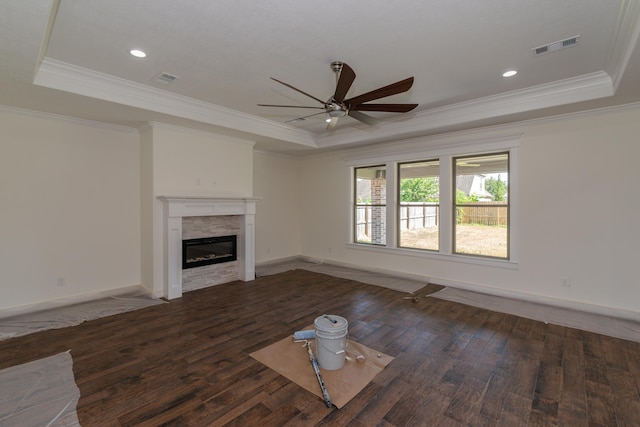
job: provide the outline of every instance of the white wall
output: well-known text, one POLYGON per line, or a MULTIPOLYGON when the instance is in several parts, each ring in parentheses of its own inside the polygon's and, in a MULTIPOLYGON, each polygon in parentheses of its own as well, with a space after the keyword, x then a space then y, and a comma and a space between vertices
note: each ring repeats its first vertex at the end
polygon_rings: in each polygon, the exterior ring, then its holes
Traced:
POLYGON ((254 155, 254 196, 260 199, 256 205, 256 259, 257 263, 300 255, 301 251, 301 228, 306 227, 315 227, 313 221, 305 222, 301 216, 301 206, 316 195, 305 192, 301 184, 300 158, 283 155, 257 151, 254 155))
MULTIPOLYGON (((639 312, 640 289, 635 268, 639 258, 640 173, 640 108, 508 127, 508 133, 522 132, 519 151, 519 268, 508 269, 352 249, 348 244, 350 208, 350 172, 343 159, 354 151, 345 150, 299 158, 253 151, 251 143, 159 124, 142 131, 141 137, 133 130, 4 110, 0 111, 0 309, 104 291, 143 283, 155 292, 161 292, 161 273, 153 272, 153 257, 160 251, 153 241, 160 203, 155 196, 258 197, 256 221, 256 260, 260 262, 300 255, 431 278, 435 282, 474 287, 490 292, 507 291, 639 312), (571 277, 572 288, 562 287, 562 277, 571 277), (58 278, 64 279, 65 286, 57 286, 58 278)), ((503 128, 461 133, 468 140, 485 138, 503 128)), ((422 140, 425 145, 438 143, 440 136, 422 140)))
POLYGON ((178 196, 236 197, 253 197, 253 142, 195 130, 155 123, 153 123, 153 182, 155 195, 178 196))
POLYGON ((117 128, 12 110, 0 110, 0 309, 22 306, 140 284, 140 219, 139 152, 138 133, 133 129, 117 128), (58 286, 58 279, 64 280, 64 286, 58 286))
MULTIPOLYGON (((460 133, 461 141, 481 140, 501 132, 516 133, 523 132, 519 147, 519 267, 511 269, 372 251, 359 250, 349 246, 350 186, 350 171, 343 159, 354 150, 315 155, 301 159, 302 185, 300 200, 303 218, 312 219, 313 226, 301 227, 302 255, 369 268, 381 269, 431 278, 433 282, 468 287, 495 293, 517 293, 574 302, 639 313, 640 290, 636 268, 640 255, 640 228, 637 221, 640 214, 640 108, 586 116, 460 133), (571 278, 571 288, 562 287, 562 277, 571 278)), ((441 136, 421 140, 424 146, 441 143, 441 136)), ((390 147, 401 149, 398 142, 382 146, 388 151, 390 147)), ((369 153, 375 154, 377 148, 369 148, 369 153)))

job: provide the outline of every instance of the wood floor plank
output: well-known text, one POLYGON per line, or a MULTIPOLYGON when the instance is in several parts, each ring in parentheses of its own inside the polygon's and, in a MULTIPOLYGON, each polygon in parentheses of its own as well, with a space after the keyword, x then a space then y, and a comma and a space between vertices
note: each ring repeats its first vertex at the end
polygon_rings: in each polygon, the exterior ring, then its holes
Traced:
POLYGON ((473 307, 426 296, 442 288, 431 284, 414 294, 418 300, 406 299, 406 293, 303 270, 296 270, 247 282, 235 282, 190 292, 169 303, 91 321, 73 327, 36 333, 0 342, 0 369, 71 350, 75 379, 82 394, 76 408, 82 426, 212 426, 222 425, 263 426, 439 426, 637 426, 640 418, 640 344, 473 307), (250 357, 249 353, 291 335, 295 331, 312 324, 316 317, 327 312, 348 318, 350 338, 396 358, 364 390, 341 409, 327 408, 323 401, 250 357))
POLYGON ((607 426, 608 425, 617 425, 615 410, 613 406, 613 400, 611 390, 609 386, 596 381, 586 381, 587 408, 589 423, 607 426))
POLYGON ((384 416, 383 419, 392 425, 397 426, 405 426, 424 402, 424 395, 428 386, 424 384, 415 384, 412 388, 407 388, 400 393, 400 398, 390 409, 384 416))
POLYGON ((526 427, 528 425, 531 412, 532 401, 528 398, 512 392, 508 392, 504 401, 501 413, 498 421, 498 425, 518 427, 522 426, 526 427))
POLYGON ((455 395, 451 399, 449 404, 445 410, 444 415, 464 425, 468 423, 472 418, 472 414, 479 412, 485 383, 476 379, 471 376, 465 376, 455 395))
POLYGON ((500 417, 501 413, 509 391, 509 379, 501 375, 495 374, 490 377, 487 386, 487 391, 483 397, 483 401, 481 402, 480 413, 487 419, 497 421, 500 417))
POLYGON ((368 426, 375 425, 382 420, 385 415, 402 397, 402 393, 409 387, 408 383, 398 376, 395 376, 392 381, 388 382, 380 391, 377 395, 373 397, 361 407, 355 419, 363 425, 368 426))

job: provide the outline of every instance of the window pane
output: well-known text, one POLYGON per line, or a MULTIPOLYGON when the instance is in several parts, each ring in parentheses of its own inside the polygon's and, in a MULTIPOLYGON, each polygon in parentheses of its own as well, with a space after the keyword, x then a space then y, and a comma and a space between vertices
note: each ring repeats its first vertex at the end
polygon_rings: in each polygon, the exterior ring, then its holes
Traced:
POLYGON ((480 156, 456 158, 454 162, 456 181, 454 235, 454 253, 503 258, 509 258, 509 226, 508 181, 509 162, 508 153, 500 153, 480 156))
POLYGON ((355 226, 355 242, 382 245, 386 245, 386 166, 382 165, 373 167, 355 168, 355 207, 354 212, 355 216, 354 220, 355 226))
POLYGON ((405 163, 400 163, 398 167, 399 185, 399 212, 398 217, 399 225, 398 246, 408 248, 424 249, 438 251, 439 245, 439 160, 405 163))

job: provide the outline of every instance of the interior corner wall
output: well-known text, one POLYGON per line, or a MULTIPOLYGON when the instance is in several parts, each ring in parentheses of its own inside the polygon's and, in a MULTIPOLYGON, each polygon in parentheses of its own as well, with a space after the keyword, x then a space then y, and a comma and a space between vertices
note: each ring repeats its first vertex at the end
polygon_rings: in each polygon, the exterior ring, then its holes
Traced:
POLYGON ((20 110, 0 109, 0 309, 20 307, 140 285, 140 230, 139 139, 136 129, 114 127, 20 110))
POLYGON ((300 159, 292 156, 256 151, 254 155, 254 196, 259 199, 256 204, 255 254, 257 263, 266 262, 300 255, 301 247, 300 237, 301 227, 314 227, 313 223, 301 216, 301 207, 309 198, 314 197, 311 193, 307 193, 301 185, 301 178, 300 159))
POLYGON ((141 180, 143 184, 143 214, 140 220, 153 228, 149 229, 143 226, 144 236, 142 246, 147 253, 143 259, 143 274, 146 286, 157 296, 164 296, 164 283, 166 275, 164 244, 163 204, 158 196, 185 197, 240 198, 253 196, 253 141, 244 140, 213 133, 159 123, 151 123, 141 130, 143 165, 141 180))
POLYGON ((149 125, 144 125, 139 129, 140 139, 140 177, 141 195, 140 199, 141 255, 141 282, 142 286, 157 297, 163 296, 160 292, 154 292, 154 248, 153 244, 155 227, 153 222, 155 201, 154 195, 153 170, 153 130, 149 125))
MULTIPOLYGON (((518 165, 519 200, 518 235, 519 262, 517 270, 381 251, 355 249, 349 245, 350 191, 350 170, 343 159, 350 154, 349 150, 315 155, 301 159, 303 195, 301 217, 309 225, 301 228, 302 254, 313 258, 425 277, 433 282, 461 286, 491 293, 507 293, 556 300, 562 305, 573 303, 639 314, 640 289, 636 267, 640 256, 640 228, 637 222, 640 215, 640 198, 637 193, 640 183, 640 106, 546 120, 459 133, 462 142, 487 139, 499 132, 522 133, 519 144, 518 165), (563 277, 570 280, 571 287, 563 286, 563 277)), ((425 146, 442 143, 437 136, 416 141, 425 146)), ((390 143, 396 148, 403 142, 390 143)), ((388 152, 390 144, 381 146, 388 152)), ((375 154, 373 146, 369 154, 375 154)))

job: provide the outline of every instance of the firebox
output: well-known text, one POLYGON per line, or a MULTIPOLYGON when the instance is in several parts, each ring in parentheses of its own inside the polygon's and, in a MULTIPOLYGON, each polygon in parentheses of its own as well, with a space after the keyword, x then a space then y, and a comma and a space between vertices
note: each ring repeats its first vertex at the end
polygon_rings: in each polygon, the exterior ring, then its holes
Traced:
POLYGON ((182 240, 182 265, 183 269, 198 267, 206 265, 235 261, 237 258, 237 239, 236 235, 212 237, 182 240))

